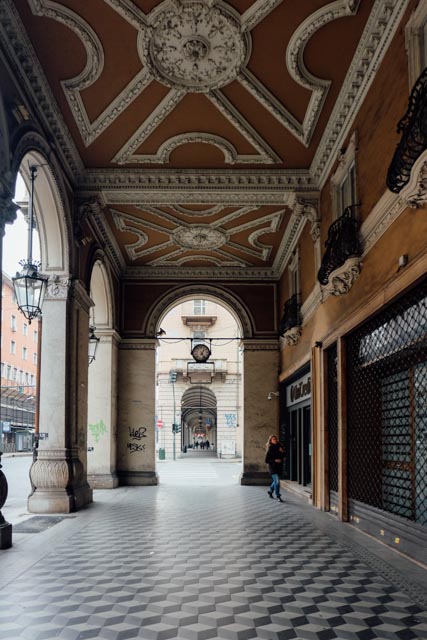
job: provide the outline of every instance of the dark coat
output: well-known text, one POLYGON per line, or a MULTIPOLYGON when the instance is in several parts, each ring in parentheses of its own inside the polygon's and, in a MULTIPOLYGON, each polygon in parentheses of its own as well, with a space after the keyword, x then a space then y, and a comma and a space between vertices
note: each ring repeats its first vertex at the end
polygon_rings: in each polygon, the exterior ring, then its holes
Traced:
POLYGON ((284 450, 283 446, 279 443, 275 444, 270 444, 265 457, 265 461, 268 465, 269 471, 272 474, 281 474, 282 470, 284 455, 284 450), (280 459, 280 463, 274 462, 278 459, 280 459))

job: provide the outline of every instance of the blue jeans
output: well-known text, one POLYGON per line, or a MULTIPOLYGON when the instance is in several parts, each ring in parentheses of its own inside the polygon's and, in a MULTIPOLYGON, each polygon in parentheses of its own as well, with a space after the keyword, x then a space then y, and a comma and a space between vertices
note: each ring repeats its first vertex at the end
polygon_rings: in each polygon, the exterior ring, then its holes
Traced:
POLYGON ((276 498, 280 496, 280 482, 279 475, 277 474, 272 474, 272 482, 270 486, 270 492, 276 494, 276 498))

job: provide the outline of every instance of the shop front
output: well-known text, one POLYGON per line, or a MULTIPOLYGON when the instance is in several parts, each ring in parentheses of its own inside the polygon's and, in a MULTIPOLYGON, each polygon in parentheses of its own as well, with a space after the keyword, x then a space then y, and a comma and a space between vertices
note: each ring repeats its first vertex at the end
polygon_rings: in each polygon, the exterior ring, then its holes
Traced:
POLYGON ((287 451, 284 472, 284 479, 296 484, 310 493, 312 478, 312 436, 311 413, 311 374, 310 369, 306 369, 290 381, 285 387, 285 399, 286 403, 281 435, 287 451))

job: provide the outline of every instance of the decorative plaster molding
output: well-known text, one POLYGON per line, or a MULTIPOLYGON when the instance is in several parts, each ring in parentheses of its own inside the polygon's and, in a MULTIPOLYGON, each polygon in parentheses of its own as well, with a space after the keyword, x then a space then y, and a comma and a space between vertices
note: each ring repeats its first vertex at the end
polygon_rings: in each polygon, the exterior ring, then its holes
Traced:
POLYGON ((297 205, 303 208, 301 210, 301 215, 305 217, 309 221, 311 225, 310 234, 314 244, 320 237, 320 222, 321 220, 317 200, 306 200, 301 198, 297 198, 297 205))
POLYGON ((145 66, 156 80, 174 89, 184 89, 189 92, 205 92, 225 86, 235 79, 247 55, 247 40, 250 34, 242 33, 238 19, 228 10, 226 5, 212 2, 207 5, 200 2, 163 2, 159 8, 148 15, 149 27, 143 30, 139 50, 140 56, 145 66))
POLYGON ((285 332, 281 338, 286 346, 295 346, 299 341, 302 334, 302 328, 299 326, 295 327, 292 327, 285 332))
POLYGON ((350 2, 346 0, 336 0, 321 8, 311 15, 299 26, 290 39, 286 53, 286 65, 291 76, 300 85, 311 91, 310 101, 302 124, 298 124, 296 132, 290 129, 307 147, 318 121, 331 81, 317 78, 310 73, 304 63, 304 50, 307 43, 315 32, 329 22, 346 16, 356 14, 360 0, 350 2))
POLYGON ((342 145, 374 79, 377 71, 398 28, 402 17, 410 0, 376 0, 363 33, 352 62, 310 168, 311 173, 319 189, 323 188, 338 151, 342 145))
POLYGON ((325 294, 328 295, 340 296, 348 293, 360 275, 362 264, 360 257, 353 257, 348 259, 345 263, 330 274, 328 284, 326 285, 322 285, 323 301, 325 300, 325 294))
POLYGON ((157 338, 145 338, 128 340, 122 338, 122 339, 119 345, 119 350, 144 350, 155 351, 157 344, 157 338))
POLYGON ((255 0, 251 6, 241 15, 241 29, 247 31, 251 30, 279 5, 284 0, 255 0))
POLYGON ((48 282, 45 296, 45 300, 67 300, 71 286, 72 282, 70 276, 60 276, 56 274, 49 275, 49 279, 48 282))
POLYGON ((12 224, 16 219, 19 206, 13 202, 8 189, 4 185, 0 178, 0 238, 4 235, 5 231, 5 224, 12 224))
MULTIPOLYGON (((222 264, 222 267, 180 267, 179 273, 180 279, 203 281, 266 281, 270 282, 278 279, 278 275, 271 268, 263 267, 258 268, 249 266, 245 268, 237 266, 235 267, 222 264)), ((145 267, 128 267, 123 273, 124 278, 130 280, 139 280, 142 278, 149 280, 160 281, 176 281, 177 277, 176 265, 164 266, 160 265, 145 267)))
POLYGON ((178 227, 173 233, 172 237, 174 242, 182 248, 200 250, 214 250, 226 244, 228 240, 228 233, 221 230, 212 228, 208 225, 202 225, 185 226, 178 227))
POLYGON ((33 103, 41 106, 42 115, 49 127, 51 139, 55 141, 55 148, 62 160, 66 169, 75 179, 83 170, 83 164, 76 147, 73 142, 43 71, 35 54, 28 36, 23 27, 19 14, 12 0, 3 0, 0 4, 0 40, 3 51, 7 54, 7 59, 12 72, 20 85, 32 99, 33 103))
POLYGON ((280 347, 280 343, 278 338, 268 338, 264 339, 258 338, 254 338, 250 339, 244 338, 242 341, 243 351, 279 351, 280 347))
POLYGON ((408 183, 399 193, 400 200, 404 202, 408 206, 413 209, 424 208, 427 204, 427 149, 418 159, 412 168, 410 181, 408 183))
POLYGON ((309 172, 305 170, 283 170, 273 171, 261 170, 255 173, 247 170, 226 170, 198 171, 182 170, 178 173, 171 170, 160 170, 149 172, 132 169, 122 169, 118 175, 117 170, 89 169, 80 176, 78 187, 81 198, 90 196, 92 191, 102 192, 107 204, 123 204, 127 203, 140 204, 150 203, 155 204, 162 202, 169 204, 190 204, 194 202, 201 204, 227 204, 231 202, 256 204, 259 197, 260 203, 287 204, 295 192, 317 191, 309 172), (195 199, 194 193, 199 197, 195 199))

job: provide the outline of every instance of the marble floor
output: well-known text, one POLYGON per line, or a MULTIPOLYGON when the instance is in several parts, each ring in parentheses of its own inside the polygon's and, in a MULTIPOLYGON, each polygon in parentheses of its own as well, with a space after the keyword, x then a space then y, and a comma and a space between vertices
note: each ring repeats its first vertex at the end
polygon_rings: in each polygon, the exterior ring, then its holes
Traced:
POLYGON ((158 487, 126 487, 111 491, 96 491, 93 505, 36 533, 14 532, 12 549, 0 551, 0 639, 5 640, 29 640, 101 638, 111 640, 134 638, 157 640, 172 638, 199 640, 214 638, 244 640, 252 638, 329 640, 333 638, 369 640, 373 638, 396 640, 427 638, 427 571, 330 516, 315 510, 294 495, 283 491, 284 503, 269 499, 265 487, 250 487, 237 485, 239 466, 231 463, 178 461, 159 468, 161 481, 158 487))

